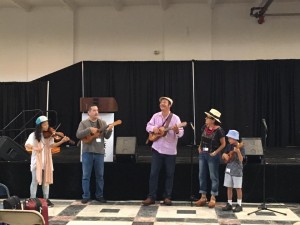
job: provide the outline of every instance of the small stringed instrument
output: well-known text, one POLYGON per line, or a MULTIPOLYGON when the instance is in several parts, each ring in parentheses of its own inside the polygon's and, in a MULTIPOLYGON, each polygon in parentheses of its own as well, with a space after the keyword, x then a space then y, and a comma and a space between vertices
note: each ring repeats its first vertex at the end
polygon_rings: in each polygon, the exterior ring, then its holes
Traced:
POLYGON ((89 135, 81 139, 82 142, 86 144, 89 144, 90 143, 95 139, 99 137, 100 137, 100 135, 103 131, 107 129, 109 125, 117 126, 118 125, 122 124, 122 121, 120 120, 118 120, 114 122, 113 123, 99 129, 98 129, 96 133, 92 134, 92 133, 89 135))
MULTIPOLYGON (((227 159, 223 157, 222 157, 225 163, 228 163, 233 161, 235 153, 237 153, 233 150, 231 150, 228 154, 227 152, 228 158, 229 159, 227 159)), ((239 144, 234 148, 238 148, 239 149, 243 147, 244 145, 244 144, 242 141, 241 143, 237 143, 239 144)))
MULTIPOLYGON (((148 141, 154 142, 158 140, 160 138, 164 136, 166 136, 167 132, 173 128, 174 127, 167 127, 169 128, 164 128, 164 131, 159 130, 159 133, 156 134, 152 132, 149 133, 148 141)), ((183 122, 178 124, 177 125, 178 128, 185 127, 187 124, 187 122, 183 122)))

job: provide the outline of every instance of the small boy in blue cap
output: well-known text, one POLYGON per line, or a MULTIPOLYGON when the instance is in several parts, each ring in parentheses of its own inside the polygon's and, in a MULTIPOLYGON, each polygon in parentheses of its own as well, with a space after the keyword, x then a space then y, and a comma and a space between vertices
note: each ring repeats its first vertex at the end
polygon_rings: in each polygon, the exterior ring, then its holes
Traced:
POLYGON ((227 135, 229 144, 225 148, 225 150, 222 156, 223 159, 227 164, 225 171, 224 186, 227 187, 227 195, 228 201, 225 207, 222 208, 223 211, 228 211, 232 210, 234 212, 238 212, 242 211, 242 191, 243 169, 243 162, 245 155, 245 149, 243 148, 243 144, 238 142, 239 140, 239 132, 235 130, 229 130, 227 135), (232 204, 233 188, 235 188, 237 193, 237 206, 233 209, 232 204))

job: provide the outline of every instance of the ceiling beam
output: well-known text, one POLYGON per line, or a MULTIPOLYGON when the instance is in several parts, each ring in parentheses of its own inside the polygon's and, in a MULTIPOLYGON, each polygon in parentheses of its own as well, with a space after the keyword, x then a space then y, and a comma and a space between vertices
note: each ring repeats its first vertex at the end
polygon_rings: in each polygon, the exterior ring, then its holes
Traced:
POLYGON ((30 11, 32 7, 31 5, 24 2, 25 1, 17 0, 9 0, 18 7, 23 9, 28 12, 30 11))
POLYGON ((162 9, 165 10, 169 7, 169 0, 159 0, 159 3, 162 9))
POLYGON ((73 12, 77 9, 77 5, 75 4, 73 0, 60 0, 67 8, 73 12))
POLYGON ((123 9, 124 5, 122 1, 123 0, 113 0, 112 2, 112 6, 116 9, 114 10, 121 11, 123 9))

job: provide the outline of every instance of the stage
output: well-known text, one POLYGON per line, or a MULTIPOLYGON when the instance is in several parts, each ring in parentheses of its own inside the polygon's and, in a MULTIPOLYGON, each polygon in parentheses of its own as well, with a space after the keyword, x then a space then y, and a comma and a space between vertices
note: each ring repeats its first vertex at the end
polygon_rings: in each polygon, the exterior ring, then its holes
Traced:
MULTIPOLYGON (((140 200, 146 197, 148 190, 148 181, 150 170, 150 166, 151 154, 149 146, 137 146, 135 155, 116 155, 113 162, 105 162, 105 182, 104 193, 106 198, 110 200, 140 200)), ((286 148, 268 148, 265 152, 265 165, 266 203, 273 203, 280 202, 287 203, 299 203, 300 196, 299 192, 300 186, 298 180, 300 176, 300 147, 288 147, 286 148)), ((54 183, 50 188, 50 198, 59 199, 81 199, 81 176, 80 149, 77 147, 62 147, 61 152, 53 155, 54 167, 54 183)), ((178 152, 173 191, 173 200, 189 200, 193 197, 198 198, 198 161, 197 150, 190 146, 178 147, 178 152)), ((14 162, 0 161, 0 183, 7 185, 12 195, 17 195, 22 198, 29 197, 29 188, 31 181, 30 162, 14 162)), ((249 157, 244 167, 243 192, 243 198, 244 202, 256 202, 258 203, 263 201, 263 174, 264 168, 259 155, 254 157, 249 157)), ((218 201, 226 201, 226 189, 223 184, 225 165, 221 163, 220 170, 220 184, 218 201)), ((159 192, 160 194, 163 184, 159 183, 159 192)), ((94 176, 91 187, 94 193, 94 176)), ((38 194, 41 195, 41 188, 39 188, 38 194)))

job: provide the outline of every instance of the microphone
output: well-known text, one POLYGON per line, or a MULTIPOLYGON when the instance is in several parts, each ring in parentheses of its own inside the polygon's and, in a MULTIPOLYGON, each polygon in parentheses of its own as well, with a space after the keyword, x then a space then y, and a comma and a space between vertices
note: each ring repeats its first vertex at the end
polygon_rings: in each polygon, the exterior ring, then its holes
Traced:
POLYGON ((266 125, 266 121, 263 117, 262 122, 266 131, 268 130, 267 123, 266 125))
POLYGON ((195 130, 195 127, 194 127, 192 122, 190 122, 190 124, 193 130, 195 130))

